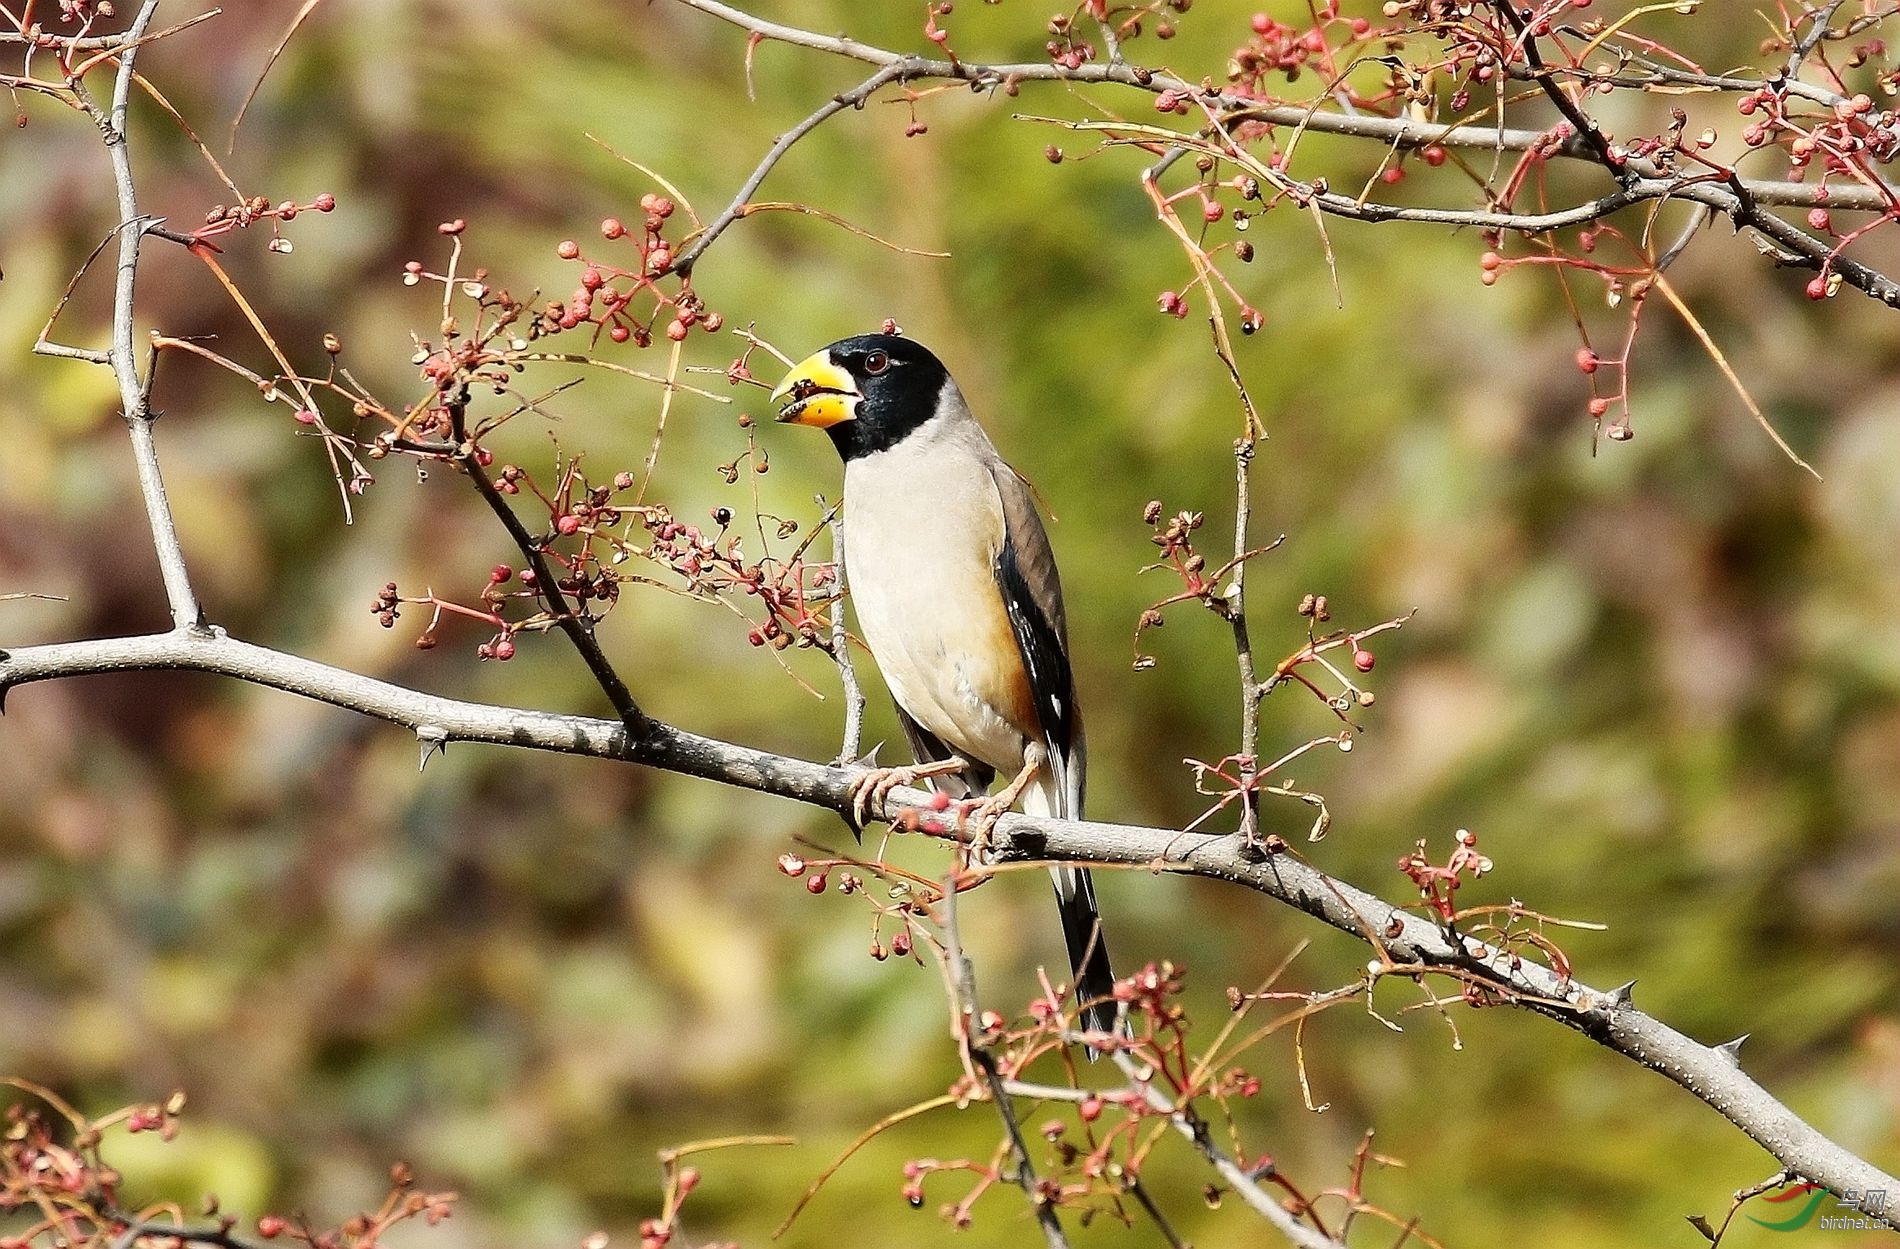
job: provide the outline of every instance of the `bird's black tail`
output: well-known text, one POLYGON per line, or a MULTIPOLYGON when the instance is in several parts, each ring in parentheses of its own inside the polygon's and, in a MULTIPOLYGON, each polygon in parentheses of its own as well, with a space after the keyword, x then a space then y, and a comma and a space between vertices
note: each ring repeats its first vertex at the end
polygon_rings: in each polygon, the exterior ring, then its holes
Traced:
POLYGON ((1053 867, 1052 872, 1064 936, 1075 981, 1075 998, 1081 1008, 1080 1022, 1084 1031, 1109 1032, 1118 1030, 1118 1012, 1114 995, 1115 977, 1111 967, 1089 870, 1081 868, 1053 867))

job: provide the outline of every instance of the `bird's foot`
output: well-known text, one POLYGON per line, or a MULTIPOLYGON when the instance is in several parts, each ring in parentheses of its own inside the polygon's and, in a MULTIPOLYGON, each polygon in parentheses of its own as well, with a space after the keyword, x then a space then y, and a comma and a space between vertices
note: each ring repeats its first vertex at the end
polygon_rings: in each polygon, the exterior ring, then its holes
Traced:
POLYGON ((1014 804, 1014 798, 1006 791, 986 798, 965 800, 958 805, 958 818, 959 832, 963 835, 969 864, 982 863, 987 856, 992 832, 1001 816, 1009 812, 1014 804))
POLYGON ((931 777, 962 773, 970 766, 964 759, 954 757, 932 763, 873 768, 862 773, 849 784, 848 793, 851 800, 848 820, 856 832, 861 832, 870 821, 873 812, 882 813, 887 797, 894 789, 913 786, 931 777))
POLYGON ((981 862, 987 854, 991 835, 998 820, 1015 806, 1024 790, 1045 765, 1045 758, 1039 748, 1032 748, 1022 771, 1000 792, 979 800, 966 802, 959 807, 959 824, 968 835, 968 853, 971 862, 981 862))

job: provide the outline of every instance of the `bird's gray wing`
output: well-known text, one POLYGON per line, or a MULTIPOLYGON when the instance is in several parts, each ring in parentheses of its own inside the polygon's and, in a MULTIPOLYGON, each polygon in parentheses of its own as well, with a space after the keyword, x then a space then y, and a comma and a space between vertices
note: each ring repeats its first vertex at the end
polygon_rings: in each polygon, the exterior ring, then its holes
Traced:
MULTIPOLYGON (((996 557, 996 575, 1028 678, 1053 773, 1049 786, 1031 785, 1024 808, 1074 820, 1083 818, 1086 765, 1085 743, 1069 657, 1064 609, 1054 556, 1030 486, 1000 460, 991 466, 1004 512, 1004 538, 996 557)), ((1090 873, 1086 868, 1057 864, 1050 867, 1085 1030, 1104 1033, 1120 1028, 1114 994, 1115 984, 1090 873)))
POLYGON ((1030 486, 1000 460, 990 467, 1004 514, 1004 536, 995 557, 994 570, 1030 686, 1031 695, 1063 797, 1059 815, 1072 819, 1082 818, 1084 743, 1067 644, 1065 615, 1055 559, 1030 486))

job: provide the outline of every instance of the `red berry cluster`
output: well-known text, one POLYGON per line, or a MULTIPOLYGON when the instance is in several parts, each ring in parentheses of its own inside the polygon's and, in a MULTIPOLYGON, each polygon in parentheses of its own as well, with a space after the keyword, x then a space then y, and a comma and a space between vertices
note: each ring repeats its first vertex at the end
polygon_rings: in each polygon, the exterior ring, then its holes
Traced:
POLYGON ((921 954, 916 951, 914 933, 933 941, 927 926, 936 922, 933 906, 940 894, 940 885, 901 873, 884 864, 843 858, 812 861, 790 852, 780 855, 776 867, 783 876, 802 881, 807 892, 815 896, 827 893, 836 870, 838 893, 864 897, 873 907, 872 931, 868 954, 879 963, 893 957, 921 962, 921 954), (886 891, 870 890, 866 877, 874 877, 891 887, 886 891), (887 923, 895 926, 887 943, 882 933, 887 923))
POLYGON ((1331 80, 1339 77, 1334 51, 1353 42, 1382 37, 1365 17, 1342 17, 1339 0, 1328 0, 1314 7, 1309 21, 1303 25, 1281 22, 1265 13, 1255 13, 1251 20, 1252 39, 1235 51, 1230 59, 1229 78, 1246 94, 1261 94, 1268 77, 1281 76, 1289 83, 1297 80, 1305 68, 1314 64, 1331 80))
MULTIPOLYGON (((1072 1116, 1051 1117, 1035 1128, 1048 1156, 1036 1164, 1034 1199, 1043 1204, 1088 1209, 1124 1195, 1128 1178, 1138 1175, 1153 1143, 1147 1129, 1176 1110, 1192 1114, 1201 1098, 1219 1104, 1259 1096, 1264 1083, 1244 1068, 1197 1053, 1190 1040, 1190 1019, 1183 1003, 1185 973, 1177 964, 1152 963, 1116 983, 1114 995, 1126 1022, 1127 1032, 1078 1033, 1074 1006, 1048 984, 1015 1021, 996 1011, 984 1011, 971 1021, 971 1045, 986 1052, 1003 1080, 1033 1079, 1031 1068, 1040 1062, 1053 1063, 1078 1040, 1101 1052, 1124 1052, 1149 1075, 1140 1083, 1088 1087, 1073 1083, 1079 1073, 1071 1061, 1053 1069, 1066 1073, 1074 1092, 1072 1116)), ((923 1208, 929 1187, 941 1188, 961 1177, 969 1187, 937 1208, 939 1216, 956 1229, 971 1227, 979 1198, 1003 1182, 1012 1165, 1007 1147, 985 1160, 914 1158, 903 1165, 900 1195, 912 1208, 923 1208)), ((967 1072, 948 1089, 959 1104, 985 1100, 992 1094, 984 1078, 967 1072)), ((1290 1208, 1305 1208, 1306 1197, 1287 1184, 1290 1208)), ((1117 1069, 1104 1062, 1097 1070, 1113 1077, 1117 1069)))
MULTIPOLYGON (((1258 179, 1244 174, 1221 180, 1215 175, 1220 163, 1211 153, 1201 152, 1194 163, 1200 178, 1179 191, 1164 193, 1154 179, 1144 179, 1143 186, 1159 214, 1191 256, 1198 282, 1218 299, 1223 295, 1238 309, 1240 332, 1251 336, 1264 324, 1264 318, 1240 293, 1213 262, 1216 254, 1229 249, 1243 264, 1253 259, 1254 247, 1245 238, 1211 246, 1204 244, 1208 227, 1231 215, 1218 196, 1232 192, 1242 203, 1231 210, 1233 229, 1243 232, 1260 209, 1244 206, 1264 199, 1258 179), (1184 220, 1180 206, 1192 203, 1191 215, 1184 220)), ((1169 289, 1157 296, 1157 309, 1164 315, 1184 320, 1191 309, 1184 294, 1169 289)), ((1166 90, 1157 96, 1157 108, 1186 110, 1186 96, 1166 90)), ((1278 154, 1270 158, 1274 170, 1281 166, 1278 154)), ((1213 310, 1217 318, 1222 314, 1218 307, 1213 310)))
POLYGON ((1461 828, 1455 835, 1455 847, 1443 865, 1433 864, 1427 853, 1425 840, 1419 840, 1412 851, 1398 861, 1399 870, 1413 882, 1428 908, 1447 924, 1458 918, 1453 897, 1467 875, 1474 880, 1493 869, 1493 860, 1477 852, 1478 835, 1461 828))
POLYGON ((1048 32, 1051 37, 1045 45, 1045 53, 1055 66, 1074 71, 1096 58, 1098 51, 1085 34, 1078 31, 1076 17, 1084 10, 1078 9, 1076 14, 1056 14, 1048 22, 1048 32))
POLYGON ((191 232, 189 239, 193 245, 202 245, 214 251, 220 250, 210 240, 263 221, 270 221, 272 229, 272 239, 268 246, 270 251, 287 254, 293 250, 291 243, 281 235, 280 225, 293 220, 305 211, 328 213, 336 208, 336 199, 332 194, 322 193, 307 205, 288 199, 273 206, 266 197, 255 196, 233 205, 215 205, 206 213, 204 224, 191 232))
POLYGON ((801 550, 788 558, 748 556, 743 535, 731 529, 733 514, 729 508, 717 507, 711 513, 717 533, 677 520, 665 508, 650 508, 640 517, 652 541, 640 554, 678 573, 690 594, 726 602, 745 616, 751 615, 736 599, 757 598, 764 615, 747 633, 749 643, 782 651, 790 646, 830 648, 827 609, 836 575, 832 565, 807 561, 801 550))
POLYGON ((649 193, 641 198, 642 221, 639 231, 632 231, 617 217, 604 218, 599 226, 601 237, 609 243, 630 239, 638 254, 630 266, 587 257, 579 241, 565 240, 556 247, 560 259, 584 264, 577 287, 567 300, 548 303, 544 316, 558 329, 571 330, 586 323, 605 330, 610 341, 647 347, 657 332, 673 342, 684 341, 694 327, 715 334, 723 327, 723 315, 709 311, 685 279, 670 294, 658 283, 672 273, 678 254, 677 245, 664 236, 678 209, 673 199, 649 193), (635 304, 649 305, 644 311, 635 304))
POLYGON ((1205 555, 1195 549, 1193 534, 1206 522, 1203 513, 1184 510, 1164 519, 1164 507, 1160 500, 1150 500, 1145 506, 1141 518, 1151 529, 1150 542, 1160 550, 1160 560, 1142 567, 1139 572, 1170 571, 1179 579, 1182 589, 1150 605, 1140 614, 1134 631, 1135 669, 1144 671, 1155 666, 1155 658, 1141 653, 1141 639, 1148 630, 1165 625, 1164 609, 1180 602, 1196 601, 1224 618, 1230 618, 1231 606, 1219 584, 1240 561, 1232 559, 1209 572, 1205 555))
MULTIPOLYGON (((663 1215, 644 1219, 639 1223, 640 1249, 667 1249, 678 1235, 682 1208, 701 1184, 702 1176, 698 1168, 680 1163, 680 1155, 686 1151, 662 1150, 664 1190, 663 1215)), ((583 1242, 582 1249, 606 1249, 608 1241, 605 1233, 597 1233, 583 1242)), ((738 1249, 736 1242, 702 1242, 698 1249, 738 1249)))
MULTIPOLYGON (((0 1214, 11 1216, 0 1249, 59 1249, 79 1245, 189 1243, 241 1247, 237 1217, 221 1212, 215 1196, 203 1202, 207 1225, 195 1227, 177 1222, 175 1237, 166 1222, 181 1218, 177 1204, 147 1205, 121 1201, 122 1176, 103 1156, 111 1129, 122 1127, 129 1133, 155 1133, 168 1142, 176 1135, 185 1100, 181 1092, 158 1104, 129 1107, 89 1120, 51 1093, 17 1080, 18 1088, 56 1110, 56 1115, 15 1103, 6 1109, 4 1134, 0 1136, 0 1214)), ((263 1240, 291 1239, 311 1249, 376 1249, 398 1223, 419 1218, 432 1226, 451 1214, 456 1194, 416 1192, 407 1166, 391 1168, 391 1189, 381 1205, 328 1230, 270 1213, 256 1219, 256 1234, 263 1240)))
POLYGON ((1091 29, 1101 32, 1105 45, 1111 35, 1117 46, 1142 36, 1152 19, 1154 36, 1162 40, 1172 39, 1177 32, 1176 18, 1192 8, 1192 0, 1148 0, 1144 3, 1113 4, 1108 0, 1084 0, 1067 13, 1058 13, 1049 20, 1047 31, 1051 38, 1045 46, 1045 53, 1056 66, 1073 71, 1107 51, 1096 47, 1090 36, 1091 29))

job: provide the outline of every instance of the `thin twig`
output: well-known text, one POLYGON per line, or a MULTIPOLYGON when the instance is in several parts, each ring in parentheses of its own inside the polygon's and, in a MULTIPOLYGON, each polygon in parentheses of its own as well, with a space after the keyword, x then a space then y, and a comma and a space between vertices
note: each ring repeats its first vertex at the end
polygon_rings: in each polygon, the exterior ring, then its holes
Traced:
POLYGON ((827 506, 821 495, 818 500, 819 506, 826 508, 824 523, 832 541, 832 594, 828 615, 830 656, 839 670, 844 711, 844 721, 840 752, 835 762, 840 766, 849 765, 859 759, 862 748, 862 728, 866 699, 858 682, 850 649, 850 638, 846 627, 844 602, 847 590, 843 529, 838 503, 827 506))
POLYGON ((118 254, 109 357, 119 388, 123 415, 128 425, 141 492, 174 627, 184 630, 200 627, 204 619, 190 579, 175 520, 167 498, 152 428, 155 417, 147 402, 135 355, 135 287, 142 239, 150 222, 139 213, 126 122, 137 54, 161 0, 145 0, 124 35, 110 109, 103 113, 82 79, 71 84, 81 107, 100 129, 111 161, 120 217, 118 254))
POLYGON ((637 738, 652 726, 598 643, 591 618, 583 617, 568 601, 549 562, 544 547, 531 536, 481 464, 466 429, 466 394, 451 399, 447 404, 457 448, 456 463, 462 467, 536 573, 536 590, 546 599, 563 634, 571 641, 628 732, 637 738))
MULTIPOLYGON (((1260 711, 1259 685, 1253 659, 1246 614, 1245 577, 1248 562, 1248 534, 1251 515, 1250 482, 1251 469, 1257 446, 1254 415, 1249 404, 1247 431, 1234 445, 1236 506, 1231 580, 1223 594, 1224 612, 1231 626, 1237 661, 1240 686, 1241 718, 1240 757, 1242 804, 1241 832, 1248 841, 1258 841, 1257 795, 1251 782, 1257 760, 1260 711)), ((1234 376, 1237 386, 1240 378, 1236 369, 1234 376)))
POLYGON ((1191 1249, 1187 1242, 1183 1240, 1163 1213, 1138 1177, 1131 1177, 1126 1180, 1127 1190, 1152 1220, 1170 1249, 1191 1249))
POLYGON ((961 946, 957 916, 962 854, 960 850, 943 889, 945 977, 949 990, 952 1030, 968 1062, 980 1072, 1004 1128, 1014 1172, 1002 1178, 1022 1189, 1030 1203, 1049 1249, 1070 1249, 1054 1206, 1043 1197, 1009 1089, 988 1046, 976 1039, 980 1029, 973 966, 961 946))
POLYGON ((1346 1249, 1343 1243, 1301 1221, 1214 1141, 1206 1123, 1188 1103, 1176 1103, 1153 1086, 1150 1074, 1126 1053, 1115 1052, 1112 1056, 1117 1066, 1150 1108, 1166 1116, 1177 1132, 1189 1141, 1227 1185, 1251 1209, 1300 1249, 1346 1249))
POLYGON ((798 124, 777 139, 748 177, 725 210, 694 237, 678 255, 672 268, 682 276, 689 275, 695 262, 713 242, 743 215, 751 199, 770 172, 793 146, 832 116, 849 108, 858 108, 884 85, 910 76, 915 69, 926 63, 908 58, 898 58, 883 66, 858 86, 833 97, 798 124))

